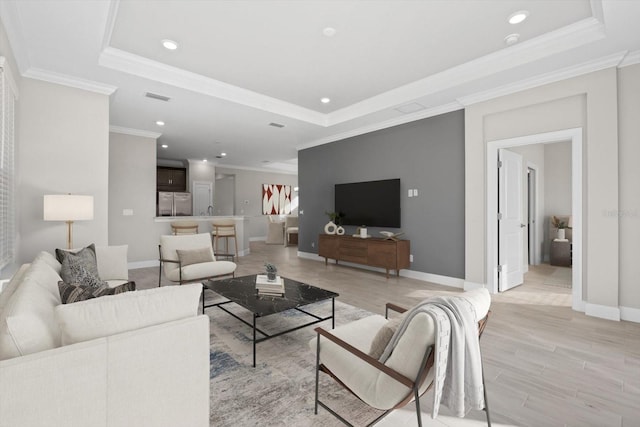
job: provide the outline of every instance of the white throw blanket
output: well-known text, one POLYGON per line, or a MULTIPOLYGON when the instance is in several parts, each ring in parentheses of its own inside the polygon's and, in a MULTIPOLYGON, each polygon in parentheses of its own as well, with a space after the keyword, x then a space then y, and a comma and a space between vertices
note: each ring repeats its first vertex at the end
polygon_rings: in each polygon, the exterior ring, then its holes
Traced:
POLYGON ((413 317, 417 314, 422 312, 427 314, 433 318, 435 326, 434 397, 432 417, 437 417, 440 403, 448 407, 457 417, 464 417, 469 409, 483 410, 484 406, 484 393, 482 379, 482 370, 478 331, 478 321, 474 305, 463 297, 433 297, 422 302, 410 310, 387 346, 379 361, 383 363, 387 360, 413 317))

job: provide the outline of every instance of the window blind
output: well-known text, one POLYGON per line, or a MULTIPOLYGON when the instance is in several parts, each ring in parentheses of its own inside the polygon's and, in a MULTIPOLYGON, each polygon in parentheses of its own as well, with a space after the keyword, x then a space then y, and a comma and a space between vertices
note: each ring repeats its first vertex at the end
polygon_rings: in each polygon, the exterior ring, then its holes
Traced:
POLYGON ((15 219, 14 184, 15 180, 14 157, 14 144, 15 94, 9 80, 8 72, 4 66, 4 58, 0 58, 0 270, 14 261, 15 230, 15 219))

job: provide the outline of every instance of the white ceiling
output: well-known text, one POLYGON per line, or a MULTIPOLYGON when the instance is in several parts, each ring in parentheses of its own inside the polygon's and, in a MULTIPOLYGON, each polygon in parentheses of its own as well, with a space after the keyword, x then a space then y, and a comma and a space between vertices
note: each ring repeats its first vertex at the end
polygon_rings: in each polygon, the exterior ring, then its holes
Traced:
POLYGON ((208 159, 220 165, 295 171, 298 149, 457 109, 482 100, 594 70, 640 62, 640 32, 636 28, 640 13, 640 0, 541 0, 315 1, 212 1, 170 0, 19 1, 0 1, 0 13, 22 75, 111 94, 110 123, 113 129, 143 134, 160 133, 158 156, 169 159, 208 159), (529 19, 513 26, 506 21, 511 12, 529 10, 529 19), (161 39, 174 39, 181 46, 174 52, 162 48, 161 39), (507 47, 503 38, 512 33, 521 34, 519 43, 507 47), (170 97, 169 103, 143 97, 146 91, 170 97), (321 31, 326 27, 336 28, 334 37, 325 37, 321 31), (229 153, 225 159, 214 159, 222 151, 229 153), (284 128, 270 127, 271 122, 285 124, 284 128), (325 96, 333 100, 327 105, 319 101, 325 96), (156 120, 167 122, 163 128, 156 125, 156 120))

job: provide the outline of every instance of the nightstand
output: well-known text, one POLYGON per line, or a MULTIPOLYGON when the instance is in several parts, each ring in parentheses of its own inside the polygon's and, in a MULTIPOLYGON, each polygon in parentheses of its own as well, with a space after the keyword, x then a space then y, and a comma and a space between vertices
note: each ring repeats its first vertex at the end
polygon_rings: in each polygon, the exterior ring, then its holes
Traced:
POLYGON ((563 241, 554 240, 551 242, 550 253, 550 265, 570 267, 572 264, 572 253, 571 241, 567 240, 563 241))

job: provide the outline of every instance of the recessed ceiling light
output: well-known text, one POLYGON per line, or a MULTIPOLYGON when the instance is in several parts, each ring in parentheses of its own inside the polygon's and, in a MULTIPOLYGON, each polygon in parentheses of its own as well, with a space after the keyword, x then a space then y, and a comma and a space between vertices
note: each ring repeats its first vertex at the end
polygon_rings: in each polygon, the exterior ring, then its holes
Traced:
POLYGON ((166 49, 171 50, 176 50, 178 47, 178 43, 172 40, 168 39, 164 39, 163 41, 162 39, 162 44, 166 49))
POLYGON ((330 103, 330 98, 326 97, 322 97, 320 101, 325 104, 330 103))
POLYGON ((207 160, 206 158, 202 160, 204 161, 202 162, 205 162, 206 164, 207 160))
POLYGON ((157 122, 156 120, 156 125, 160 126, 164 126, 165 124, 165 122, 163 121, 158 120, 157 122))
POLYGON ((512 45, 518 42, 520 35, 516 33, 512 34, 511 34, 505 37, 504 42, 508 45, 512 45))
POLYGON ((336 29, 332 27, 327 27, 322 30, 323 35, 324 35, 327 37, 333 37, 336 33, 336 29))
POLYGON ((522 22, 526 19, 528 18, 529 12, 525 10, 515 12, 509 16, 508 21, 511 24, 517 24, 522 22))
POLYGON ((161 147, 165 149, 169 147, 168 146, 167 144, 162 144, 161 147))
POLYGON ((222 152, 219 154, 223 157, 224 157, 228 154, 226 152, 222 152))

